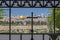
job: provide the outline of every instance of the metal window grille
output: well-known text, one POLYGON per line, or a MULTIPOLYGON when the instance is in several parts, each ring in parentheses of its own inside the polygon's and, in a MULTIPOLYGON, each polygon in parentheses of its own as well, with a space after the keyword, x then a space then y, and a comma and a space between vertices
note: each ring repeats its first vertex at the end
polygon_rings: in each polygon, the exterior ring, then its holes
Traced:
MULTIPOLYGON (((59 3, 60 3, 60 1, 59 0, 0 0, 0 8, 9 8, 9 33, 0 33, 1 34, 9 35, 9 40, 11 40, 11 37, 12 35, 20 35, 19 37, 20 39, 19 40, 23 40, 24 37, 23 37, 23 35, 30 35, 31 37, 30 40, 36 40, 34 38, 33 35, 42 35, 42 40, 45 40, 45 35, 49 35, 50 36, 48 40, 51 40, 52 39, 52 37, 56 36, 56 38, 60 35, 60 33, 55 33, 55 8, 60 8, 60 4, 59 3), (53 18, 54 20, 53 21, 54 21, 54 28, 53 28, 54 29, 54 32, 53 33, 33 33, 33 19, 34 17, 33 17, 33 12, 31 13, 31 33, 11 33, 11 8, 54 8, 54 10, 53 10, 53 16, 54 18, 53 18), (56 3, 56 1, 58 2, 56 3), (27 4, 27 5, 26 4, 27 4), (38 4, 39 4, 39 5, 38 4), (38 6, 37 6, 38 5, 38 6)), ((59 40, 58 38, 57 40, 59 40)))

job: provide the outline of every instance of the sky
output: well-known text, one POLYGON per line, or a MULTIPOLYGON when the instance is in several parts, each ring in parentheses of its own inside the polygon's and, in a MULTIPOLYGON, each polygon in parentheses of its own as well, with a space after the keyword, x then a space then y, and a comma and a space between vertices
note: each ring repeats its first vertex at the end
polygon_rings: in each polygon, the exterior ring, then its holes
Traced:
MULTIPOLYGON (((11 15, 14 16, 24 15, 25 16, 31 15, 32 11, 34 15, 38 15, 42 14, 46 15, 51 12, 48 8, 11 8, 11 15)), ((5 10, 5 14, 9 15, 7 14, 9 14, 9 10, 5 10)), ((6 7, 5 9, 7 9, 6 7)))

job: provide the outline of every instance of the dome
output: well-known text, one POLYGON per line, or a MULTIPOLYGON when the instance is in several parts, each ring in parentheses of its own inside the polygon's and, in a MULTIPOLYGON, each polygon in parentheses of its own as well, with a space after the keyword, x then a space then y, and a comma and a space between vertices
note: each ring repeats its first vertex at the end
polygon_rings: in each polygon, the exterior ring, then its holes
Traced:
POLYGON ((24 16, 19 16, 20 19, 24 19, 26 17, 24 16))

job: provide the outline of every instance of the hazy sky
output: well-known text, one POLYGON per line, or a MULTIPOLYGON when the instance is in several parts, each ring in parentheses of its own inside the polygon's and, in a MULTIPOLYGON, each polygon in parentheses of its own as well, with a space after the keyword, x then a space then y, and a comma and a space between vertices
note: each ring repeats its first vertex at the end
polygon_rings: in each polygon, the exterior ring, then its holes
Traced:
MULTIPOLYGON (((45 15, 46 15, 51 12, 48 8, 11 8, 11 15, 16 16, 23 15, 28 16, 26 15, 31 15, 31 11, 32 12, 36 15, 39 15, 43 13, 45 15)), ((5 10, 5 13, 8 15, 9 14, 9 10, 5 10)), ((5 9, 7 9, 6 7, 5 9)))

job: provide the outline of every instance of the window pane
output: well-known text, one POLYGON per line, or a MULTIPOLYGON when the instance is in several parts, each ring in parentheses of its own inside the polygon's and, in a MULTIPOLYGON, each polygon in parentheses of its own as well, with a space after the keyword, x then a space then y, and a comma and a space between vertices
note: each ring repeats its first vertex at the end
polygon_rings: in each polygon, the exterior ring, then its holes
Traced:
POLYGON ((34 40, 43 40, 42 35, 33 35, 34 40))
POLYGON ((9 31, 9 9, 7 8, 0 8, 0 33, 8 33, 9 31))
POLYGON ((0 38, 0 40, 9 40, 9 35, 2 35, 1 33, 0 38))
POLYGON ((34 33, 52 33, 54 29, 53 22, 53 13, 50 12, 54 12, 50 10, 53 8, 34 8, 33 15, 33 25, 34 33))
POLYGON ((22 40, 31 40, 31 35, 22 35, 22 40))
POLYGON ((31 19, 30 19, 26 16, 30 16, 31 14, 31 9, 29 8, 11 8, 11 26, 12 24, 11 31, 13 33, 31 33, 30 29, 31 31, 31 19))
POLYGON ((11 35, 11 40, 20 40, 20 35, 11 35))
POLYGON ((59 37, 58 35, 57 40, 59 39, 60 40, 60 35, 59 37))
POLYGON ((31 22, 32 24, 31 19, 31 14, 33 11, 33 27, 34 33, 52 33, 54 29, 53 22, 53 13, 50 13, 54 11, 50 10, 53 8, 12 8, 11 11, 12 16, 11 17, 11 23, 12 25, 11 30, 12 28, 11 32, 14 33, 31 33, 31 22))
POLYGON ((52 39, 48 36, 50 35, 44 35, 44 40, 49 40, 50 38, 50 40, 52 39))

